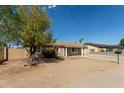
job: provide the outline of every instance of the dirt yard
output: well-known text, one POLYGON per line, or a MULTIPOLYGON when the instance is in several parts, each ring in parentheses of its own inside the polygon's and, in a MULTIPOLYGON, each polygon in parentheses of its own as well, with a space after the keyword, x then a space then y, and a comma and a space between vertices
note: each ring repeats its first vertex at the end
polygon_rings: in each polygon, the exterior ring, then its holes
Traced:
POLYGON ((29 68, 31 67, 24 67, 25 62, 23 61, 12 61, 7 63, 9 64, 4 65, 0 65, 0 87, 24 87, 22 88, 29 87, 41 87, 39 88, 44 87, 42 88, 47 87, 51 88, 53 87, 57 88, 58 87, 63 87, 66 85, 72 84, 74 82, 81 79, 85 79, 93 75, 97 75, 97 74, 105 71, 109 69, 111 69, 117 67, 117 64, 108 61, 104 61, 93 59, 87 58, 75 57, 73 58, 67 58, 63 60, 53 61, 55 60, 51 59, 39 65, 40 66, 29 68))

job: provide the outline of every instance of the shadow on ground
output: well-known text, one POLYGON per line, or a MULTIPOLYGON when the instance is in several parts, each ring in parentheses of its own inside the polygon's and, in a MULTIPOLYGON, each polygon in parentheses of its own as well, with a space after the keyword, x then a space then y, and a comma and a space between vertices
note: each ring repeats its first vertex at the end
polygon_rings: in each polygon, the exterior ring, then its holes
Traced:
POLYGON ((7 60, 8 59, 1 59, 0 61, 0 65, 6 65, 7 63, 6 64, 7 60))
POLYGON ((64 58, 58 57, 54 58, 38 58, 37 61, 39 64, 42 63, 58 63, 64 60, 64 58))

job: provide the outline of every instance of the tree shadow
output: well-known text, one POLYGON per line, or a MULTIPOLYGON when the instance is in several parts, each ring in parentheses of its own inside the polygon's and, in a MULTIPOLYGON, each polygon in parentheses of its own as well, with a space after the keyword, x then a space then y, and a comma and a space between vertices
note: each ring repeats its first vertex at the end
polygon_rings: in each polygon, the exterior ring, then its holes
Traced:
POLYGON ((116 61, 107 61, 113 63, 118 64, 118 62, 116 61))
POLYGON ((48 63, 46 64, 51 63, 58 63, 64 60, 64 58, 60 57, 56 57, 52 58, 38 58, 37 61, 39 64, 44 63, 48 63))
POLYGON ((6 65, 7 63, 6 64, 7 60, 8 59, 4 59, 0 60, 0 65, 6 65))

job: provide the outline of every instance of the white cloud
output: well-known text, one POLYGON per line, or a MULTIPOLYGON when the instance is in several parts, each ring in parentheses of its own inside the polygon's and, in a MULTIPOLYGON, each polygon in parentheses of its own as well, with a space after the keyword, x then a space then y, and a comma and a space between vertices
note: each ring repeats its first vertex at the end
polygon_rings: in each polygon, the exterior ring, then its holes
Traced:
POLYGON ((54 8, 57 6, 55 5, 49 5, 48 7, 49 9, 54 8))

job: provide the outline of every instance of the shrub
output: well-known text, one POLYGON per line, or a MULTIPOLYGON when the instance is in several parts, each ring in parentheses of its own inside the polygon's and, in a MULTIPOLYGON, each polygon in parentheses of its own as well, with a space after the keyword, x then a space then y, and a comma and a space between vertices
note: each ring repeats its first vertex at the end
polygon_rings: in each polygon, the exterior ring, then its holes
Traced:
POLYGON ((51 48, 47 48, 43 50, 43 56, 46 58, 52 58, 57 57, 55 50, 51 48))
POLYGON ((106 52, 103 50, 101 50, 101 52, 106 52))

